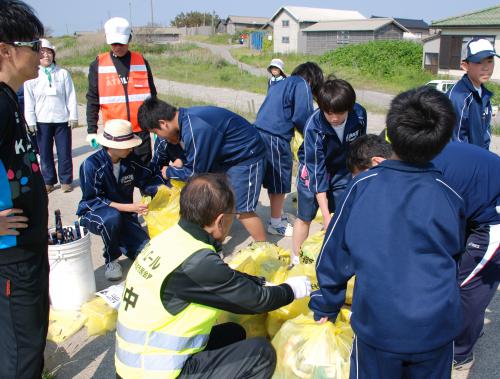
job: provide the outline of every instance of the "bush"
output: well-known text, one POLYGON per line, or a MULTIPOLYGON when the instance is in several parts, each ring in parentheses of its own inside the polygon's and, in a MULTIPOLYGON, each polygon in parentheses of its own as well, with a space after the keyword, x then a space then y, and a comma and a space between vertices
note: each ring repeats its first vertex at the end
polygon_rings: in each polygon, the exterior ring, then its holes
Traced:
POLYGON ((339 66, 354 68, 360 72, 385 78, 402 75, 420 75, 423 71, 421 67, 422 57, 422 45, 411 41, 373 41, 366 43, 349 45, 326 53, 320 58, 320 62, 329 65, 333 68, 339 66))

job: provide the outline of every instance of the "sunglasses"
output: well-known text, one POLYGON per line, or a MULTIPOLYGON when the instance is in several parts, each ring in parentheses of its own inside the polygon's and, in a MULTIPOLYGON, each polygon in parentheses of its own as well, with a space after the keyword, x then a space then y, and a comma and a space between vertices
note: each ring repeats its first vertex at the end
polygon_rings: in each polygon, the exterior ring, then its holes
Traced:
POLYGON ((35 41, 23 42, 18 41, 10 42, 5 42, 8 44, 12 45, 16 47, 30 47, 32 51, 37 52, 37 53, 40 52, 41 46, 41 40, 33 40, 35 41))

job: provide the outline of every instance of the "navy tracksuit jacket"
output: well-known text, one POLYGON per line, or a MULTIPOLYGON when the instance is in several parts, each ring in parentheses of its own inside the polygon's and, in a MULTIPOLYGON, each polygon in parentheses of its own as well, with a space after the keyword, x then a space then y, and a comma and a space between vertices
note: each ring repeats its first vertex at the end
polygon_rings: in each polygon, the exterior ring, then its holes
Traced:
POLYGON ((174 162, 178 158, 185 161, 184 153, 180 145, 171 144, 167 142, 167 140, 160 137, 157 137, 154 144, 153 155, 150 165, 151 170, 156 174, 161 174, 161 170, 164 166, 168 166, 170 162, 174 162))
POLYGON ((492 94, 484 85, 481 85, 482 96, 479 94, 466 74, 448 91, 448 96, 454 107, 456 115, 456 123, 452 138, 453 140, 473 144, 488 149, 490 144, 491 136, 491 127, 492 109, 490 101, 492 94))
POLYGON ((310 306, 317 318, 325 316, 334 320, 345 300, 346 282, 356 274, 351 321, 353 329, 360 340, 376 349, 399 354, 428 352, 450 343, 460 330, 462 321, 456 262, 464 247, 465 214, 463 200, 447 183, 439 171, 432 164, 418 166, 395 160, 386 160, 379 165, 356 177, 346 189, 340 201, 340 207, 328 227, 316 268, 320 289, 311 295, 310 306))
POLYGON ((259 134, 248 121, 239 115, 223 108, 211 106, 199 106, 201 107, 180 108, 178 116, 181 140, 185 156, 184 166, 180 168, 170 166, 166 169, 168 178, 186 181, 192 174, 211 172, 226 172, 230 167, 253 164, 264 157, 264 148, 259 134))
POLYGON ((259 130, 285 139, 289 142, 293 135, 294 127, 302 134, 306 122, 313 111, 313 99, 310 87, 306 80, 299 76, 293 75, 284 80, 278 82, 270 87, 266 97, 258 112, 254 125, 259 130))
POLYGON ((362 135, 366 134, 367 124, 367 117, 366 110, 360 105, 356 103, 353 110, 348 115, 345 126, 343 140, 340 141, 337 134, 324 116, 323 112, 318 108, 308 120, 304 129, 304 141, 298 150, 299 166, 299 177, 310 191, 316 194, 321 192, 325 192, 332 189, 337 183, 342 182, 344 187, 350 179, 351 175, 346 166, 346 161, 349 144, 362 135))

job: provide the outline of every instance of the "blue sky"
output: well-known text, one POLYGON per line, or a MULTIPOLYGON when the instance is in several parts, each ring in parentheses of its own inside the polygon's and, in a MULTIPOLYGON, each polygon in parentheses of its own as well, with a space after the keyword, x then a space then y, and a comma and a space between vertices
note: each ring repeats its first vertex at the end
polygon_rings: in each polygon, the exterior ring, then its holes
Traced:
MULTIPOLYGON (((414 0, 410 1, 394 0, 333 1, 323 0, 304 1, 260 0, 243 1, 233 0, 226 1, 216 0, 205 1, 199 0, 152 0, 154 12, 153 17, 155 22, 165 25, 169 25, 171 20, 179 13, 193 10, 210 12, 214 11, 223 18, 229 15, 243 15, 271 17, 281 5, 290 5, 327 8, 357 10, 367 17, 372 15, 423 19, 428 22, 493 6, 498 4, 498 0, 479 0, 469 1, 443 0, 414 0)), ((71 33, 75 31, 97 30, 109 17, 119 16, 127 18, 132 14, 132 25, 144 25, 150 21, 151 13, 151 0, 26 0, 36 10, 43 23, 54 31, 56 35, 71 33)))

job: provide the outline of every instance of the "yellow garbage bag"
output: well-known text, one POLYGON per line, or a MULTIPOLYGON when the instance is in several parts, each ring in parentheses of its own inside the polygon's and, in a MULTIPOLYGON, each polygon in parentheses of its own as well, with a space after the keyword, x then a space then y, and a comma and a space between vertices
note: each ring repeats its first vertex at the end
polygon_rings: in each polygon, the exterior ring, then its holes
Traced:
POLYGON ((346 298, 345 303, 350 305, 352 304, 354 287, 355 281, 355 276, 354 276, 348 281, 347 285, 346 294, 346 298))
POLYGON ((276 335, 285 321, 285 320, 282 319, 270 313, 267 316, 265 324, 266 330, 269 337, 271 339, 276 335))
POLYGON ((299 252, 299 256, 301 263, 307 264, 311 264, 315 263, 320 252, 323 242, 325 233, 322 229, 316 233, 308 237, 302 244, 299 252))
POLYGON ((254 242, 247 247, 235 253, 229 260, 229 266, 236 270, 252 275, 265 277, 267 281, 270 281, 275 272, 282 267, 288 266, 290 262, 290 252, 274 244, 267 242, 254 242))
POLYGON ((171 180, 172 188, 163 185, 159 187, 157 192, 153 199, 149 197, 143 197, 142 202, 148 205, 148 212, 144 217, 148 229, 148 233, 151 238, 166 230, 177 223, 180 217, 179 214, 179 207, 180 193, 185 183, 183 182, 171 180))
POLYGON ((87 320, 87 317, 79 311, 67 311, 55 310, 51 308, 49 316, 49 324, 47 338, 49 340, 56 343, 61 343, 81 329, 87 320))
POLYGON ((298 150, 303 142, 303 138, 302 134, 295 129, 294 134, 291 141, 291 148, 293 156, 294 161, 298 161, 298 150))
POLYGON ((117 315, 117 311, 106 304, 105 300, 100 297, 96 297, 83 305, 81 309, 82 313, 87 317, 86 325, 88 334, 89 336, 98 335, 102 335, 108 332, 116 329, 117 315))
POLYGON ((266 320, 266 314, 249 315, 236 314, 229 312, 222 312, 217 319, 217 324, 221 324, 225 323, 230 322, 236 323, 240 325, 245 329, 247 338, 260 337, 267 337, 267 333, 265 324, 266 320))
MULTIPOLYGON (((287 278, 297 276, 307 276, 311 282, 312 289, 313 291, 319 289, 319 288, 316 276, 315 265, 310 265, 300 264, 295 266, 290 270, 283 268, 276 272, 271 281, 275 284, 282 284, 287 278)), ((273 318, 274 317, 286 321, 294 318, 300 315, 305 315, 310 312, 308 307, 309 297, 298 299, 287 305, 273 311, 269 312, 269 317, 273 318)))
POLYGON ((294 319, 285 322, 272 341, 274 347, 277 353, 277 364, 273 379, 291 379, 295 378, 308 379, 326 378, 335 379, 349 379, 350 357, 352 347, 353 333, 349 324, 338 320, 334 323, 328 322, 322 324, 317 324, 312 317, 302 315, 294 319))

